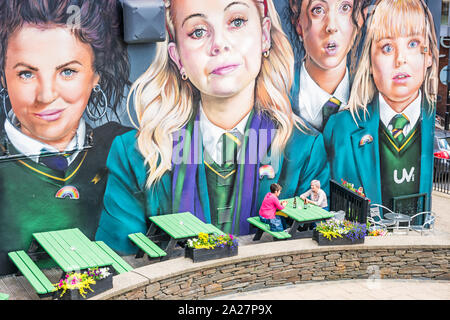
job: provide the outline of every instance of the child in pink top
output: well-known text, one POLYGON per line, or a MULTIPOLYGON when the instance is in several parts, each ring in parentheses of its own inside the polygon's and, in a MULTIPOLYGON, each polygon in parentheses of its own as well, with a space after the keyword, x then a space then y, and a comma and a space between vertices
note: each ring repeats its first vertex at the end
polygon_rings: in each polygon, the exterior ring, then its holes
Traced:
POLYGON ((285 220, 283 216, 277 216, 276 211, 284 209, 288 201, 283 201, 280 203, 278 198, 281 192, 282 188, 279 184, 273 184, 269 187, 271 192, 267 193, 262 203, 259 213, 261 222, 269 224, 271 231, 283 231, 286 227, 285 220))

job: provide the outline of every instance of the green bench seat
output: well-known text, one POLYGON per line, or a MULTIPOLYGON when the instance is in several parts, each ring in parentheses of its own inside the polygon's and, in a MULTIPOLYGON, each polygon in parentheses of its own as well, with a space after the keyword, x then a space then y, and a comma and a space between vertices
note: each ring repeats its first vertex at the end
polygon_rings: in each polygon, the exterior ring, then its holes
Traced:
POLYGON ((135 245, 139 247, 139 249, 145 252, 148 256, 152 258, 156 258, 163 257, 167 255, 167 253, 163 250, 156 244, 152 241, 145 235, 142 233, 136 233, 132 234, 129 234, 128 237, 135 245))
POLYGON ((45 275, 31 259, 26 253, 23 249, 22 251, 16 251, 7 253, 9 257, 23 275, 30 283, 35 290, 39 295, 45 295, 53 292, 57 290, 45 275))
POLYGON ((94 242, 103 252, 113 259, 113 263, 112 266, 118 274, 120 274, 133 270, 133 267, 131 266, 124 260, 115 252, 108 246, 102 241, 97 241, 95 242, 94 242))
POLYGON ((255 217, 246 218, 248 222, 262 231, 267 233, 271 235, 277 239, 282 240, 286 239, 291 238, 290 234, 284 231, 275 232, 270 230, 270 226, 269 225, 262 222, 259 218, 259 216, 255 216, 255 217))
POLYGON ((0 293, 0 300, 8 300, 9 299, 9 295, 4 293, 0 293))

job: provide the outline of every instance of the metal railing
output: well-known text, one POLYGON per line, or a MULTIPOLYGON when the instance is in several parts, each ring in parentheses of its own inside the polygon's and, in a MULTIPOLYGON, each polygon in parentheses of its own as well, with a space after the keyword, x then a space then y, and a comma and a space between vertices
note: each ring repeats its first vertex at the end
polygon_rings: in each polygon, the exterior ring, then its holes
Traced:
POLYGON ((369 210, 370 206, 370 201, 367 197, 363 197, 339 184, 335 180, 330 180, 330 211, 336 211, 343 210, 345 213, 345 219, 351 221, 361 223, 366 223, 369 210))
POLYGON ((450 159, 443 159, 434 157, 434 163, 433 186, 433 190, 445 193, 450 194, 450 159))

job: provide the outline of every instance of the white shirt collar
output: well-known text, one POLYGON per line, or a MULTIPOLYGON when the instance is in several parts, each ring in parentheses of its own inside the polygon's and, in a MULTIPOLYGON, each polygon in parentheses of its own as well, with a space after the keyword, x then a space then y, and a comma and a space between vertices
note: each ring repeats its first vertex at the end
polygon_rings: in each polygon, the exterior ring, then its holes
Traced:
MULTIPOLYGON (((49 145, 36 140, 26 135, 19 130, 17 126, 16 126, 11 123, 18 123, 18 122, 14 114, 8 118, 12 118, 12 122, 5 120, 4 127, 8 138, 14 147, 20 152, 28 157, 37 163, 42 149, 44 148, 51 152, 60 152, 57 149, 49 145)), ((65 151, 70 151, 76 148, 80 149, 84 146, 86 129, 85 120, 81 118, 78 126, 77 133, 69 143, 65 149, 65 151)), ((69 164, 75 159, 79 152, 75 152, 68 159, 69 164)))
MULTIPOLYGON (((403 131, 405 136, 409 133, 409 132, 416 124, 419 119, 421 111, 421 103, 422 95, 419 90, 419 95, 410 105, 405 108, 401 114, 404 114, 409 119, 410 123, 406 125, 403 131)), ((389 125, 390 122, 395 115, 399 114, 395 112, 387 103, 381 94, 379 92, 379 101, 380 119, 385 126, 390 130, 389 125)))
POLYGON ((299 104, 300 115, 306 120, 316 127, 321 127, 322 123, 322 108, 327 101, 332 97, 338 98, 341 102, 340 110, 344 108, 348 103, 350 88, 349 73, 347 68, 343 79, 339 84, 334 93, 331 95, 322 89, 311 77, 306 70, 304 61, 302 64, 300 75, 299 104))
POLYGON ((231 132, 237 130, 243 137, 245 133, 245 129, 250 113, 250 111, 232 130, 226 130, 219 127, 212 123, 207 117, 203 110, 201 102, 199 103, 200 121, 200 130, 202 134, 203 145, 205 149, 215 162, 220 165, 222 161, 222 143, 221 138, 223 134, 227 132, 231 132))

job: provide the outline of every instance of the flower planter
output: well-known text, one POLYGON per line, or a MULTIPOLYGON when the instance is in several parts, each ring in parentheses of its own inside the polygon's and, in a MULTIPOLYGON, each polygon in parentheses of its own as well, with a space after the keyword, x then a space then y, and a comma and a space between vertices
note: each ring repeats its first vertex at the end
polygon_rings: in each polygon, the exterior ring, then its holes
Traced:
POLYGON ((219 247, 212 249, 199 249, 191 248, 186 246, 185 251, 185 258, 191 258, 195 264, 195 262, 200 262, 209 260, 222 258, 234 256, 238 254, 238 247, 233 247, 227 246, 223 247, 219 247))
POLYGON ((312 238, 314 240, 318 243, 319 246, 328 245, 343 245, 360 244, 364 243, 364 237, 362 238, 356 239, 353 241, 343 235, 343 237, 333 238, 330 240, 323 236, 319 231, 315 230, 314 230, 312 238))
POLYGON ((86 293, 84 298, 80 293, 78 289, 71 290, 67 290, 63 296, 61 298, 59 292, 56 292, 58 299, 63 300, 83 300, 88 299, 92 297, 108 290, 112 288, 113 287, 112 280, 113 276, 111 275, 101 280, 96 280, 96 283, 93 285, 91 285, 91 289, 95 292, 93 292, 87 289, 86 293))

